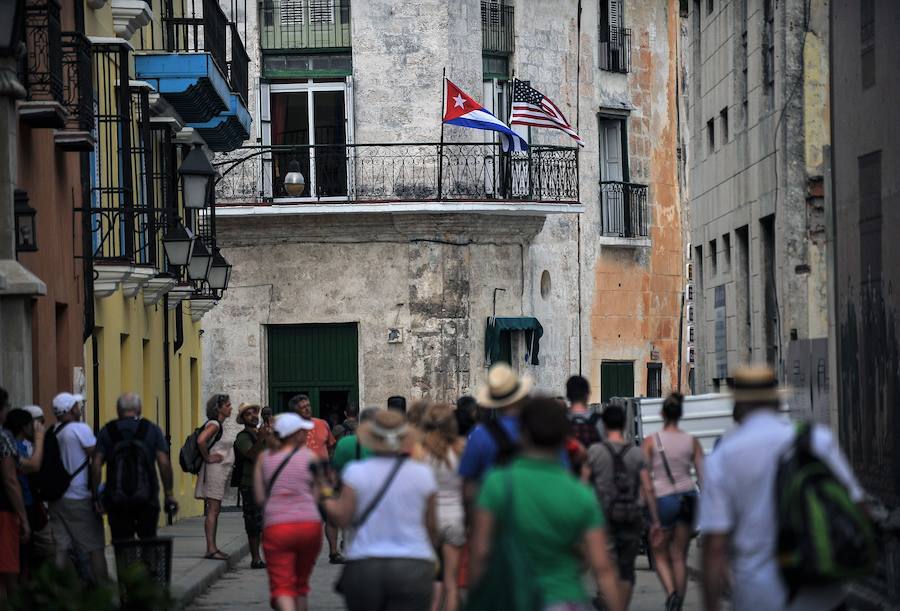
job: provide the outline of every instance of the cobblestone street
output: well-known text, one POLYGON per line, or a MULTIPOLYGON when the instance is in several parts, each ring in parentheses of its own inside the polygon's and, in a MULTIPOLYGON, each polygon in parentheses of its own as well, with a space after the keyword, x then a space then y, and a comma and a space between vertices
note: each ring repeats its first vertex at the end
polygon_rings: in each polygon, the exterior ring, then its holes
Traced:
MULTIPOLYGON (((240 562, 236 569, 227 573, 204 594, 195 600, 188 611, 213 611, 223 609, 262 611, 270 609, 267 599, 268 589, 266 571, 250 569, 249 555, 240 562)), ((339 574, 340 567, 328 564, 327 549, 319 557, 311 578, 312 589, 309 608, 313 611, 335 611, 344 609, 343 600, 333 592, 332 586, 339 574)), ((664 607, 664 595, 655 574, 648 570, 645 556, 638 560, 636 589, 630 609, 634 611, 657 611, 664 607)), ((690 580, 684 610, 701 609, 701 594, 699 584, 690 580)))

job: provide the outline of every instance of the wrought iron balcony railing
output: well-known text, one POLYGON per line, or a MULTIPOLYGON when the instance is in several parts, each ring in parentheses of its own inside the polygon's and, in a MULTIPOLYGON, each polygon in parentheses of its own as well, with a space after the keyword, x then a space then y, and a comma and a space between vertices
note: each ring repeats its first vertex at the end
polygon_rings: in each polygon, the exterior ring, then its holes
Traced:
POLYGON ((496 144, 459 143, 445 144, 397 144, 295 145, 276 145, 268 147, 244 147, 215 163, 223 176, 217 187, 217 199, 221 204, 286 203, 320 200, 353 203, 384 202, 475 201, 523 201, 574 204, 579 201, 578 178, 578 150, 570 147, 532 146, 528 153, 505 155, 496 144), (304 175, 306 185, 302 194, 290 198, 284 187, 284 177, 293 167, 304 175))
POLYGON ((249 86, 249 63, 250 59, 247 53, 236 23, 229 23, 230 49, 230 59, 228 63, 229 73, 229 78, 232 91, 242 96, 245 104, 248 104, 249 86))
POLYGON ((502 4, 499 0, 482 0, 481 5, 482 39, 482 48, 485 53, 501 55, 511 55, 514 50, 514 6, 502 4))
POLYGON ((599 60, 601 70, 620 73, 629 73, 631 69, 631 30, 627 28, 607 27, 600 26, 599 35, 599 60))
POLYGON ((91 65, 91 44, 88 38, 79 32, 62 32, 64 103, 63 105, 67 113, 64 133, 57 133, 57 144, 68 150, 77 150, 88 151, 93 150, 94 104, 91 65))
POLYGON ((648 189, 647 185, 622 182, 601 182, 602 229, 605 236, 629 238, 643 238, 649 236, 649 224, 650 218, 647 200, 648 189))
POLYGON ((27 102, 39 102, 57 104, 58 111, 31 109, 22 112, 23 120, 39 126, 62 127, 64 116, 61 106, 64 102, 63 91, 63 51, 61 39, 60 5, 58 0, 25 0, 25 21, 24 40, 27 52, 22 57, 19 78, 27 90, 27 102))
POLYGON ((172 52, 209 52, 216 62, 222 74, 226 74, 228 66, 227 55, 227 34, 228 20, 217 0, 190 0, 190 5, 182 5, 182 15, 176 15, 169 4, 167 13, 163 18, 166 35, 166 50, 172 52))
POLYGON ((351 45, 350 10, 351 0, 261 0, 259 5, 260 41, 261 48, 265 51, 299 49, 328 50, 349 50, 351 45))

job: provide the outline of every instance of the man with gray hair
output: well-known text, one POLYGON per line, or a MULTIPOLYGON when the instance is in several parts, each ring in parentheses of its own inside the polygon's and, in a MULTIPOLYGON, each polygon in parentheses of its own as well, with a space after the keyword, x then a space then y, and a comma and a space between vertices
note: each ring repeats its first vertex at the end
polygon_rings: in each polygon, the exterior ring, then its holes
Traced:
POLYGON ((127 393, 117 400, 117 419, 107 424, 98 435, 92 466, 95 499, 99 511, 107 511, 112 540, 148 539, 156 537, 160 509, 159 480, 155 471, 156 464, 162 481, 167 512, 178 511, 173 492, 173 475, 169 454, 169 446, 159 426, 141 417, 141 400, 137 394, 127 393), (107 464, 105 489, 100 493, 99 485, 103 463, 107 464))

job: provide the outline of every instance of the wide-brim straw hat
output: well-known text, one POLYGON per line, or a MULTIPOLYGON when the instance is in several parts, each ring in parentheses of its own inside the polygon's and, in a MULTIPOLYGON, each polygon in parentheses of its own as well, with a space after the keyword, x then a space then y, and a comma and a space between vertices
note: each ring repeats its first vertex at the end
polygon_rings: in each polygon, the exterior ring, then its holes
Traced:
POLYGON ((733 380, 730 386, 730 393, 736 403, 759 403, 780 402, 781 396, 778 386, 778 382, 775 372, 767 365, 749 365, 737 368, 733 374, 733 380))
POLYGON ((481 407, 491 409, 502 408, 513 404, 527 397, 533 388, 533 379, 528 375, 519 376, 507 363, 497 363, 490 368, 486 384, 478 388, 476 395, 476 400, 481 407))
POLYGON ((373 419, 359 425, 357 432, 357 437, 361 445, 377 453, 393 453, 398 454, 403 453, 410 449, 418 437, 416 430, 406 420, 404 415, 397 410, 377 410, 373 419))
POLYGON ((260 412, 261 408, 258 404, 252 403, 241 403, 238 408, 238 412, 235 418, 236 422, 240 424, 245 424, 243 420, 243 413, 249 409, 255 408, 260 412))

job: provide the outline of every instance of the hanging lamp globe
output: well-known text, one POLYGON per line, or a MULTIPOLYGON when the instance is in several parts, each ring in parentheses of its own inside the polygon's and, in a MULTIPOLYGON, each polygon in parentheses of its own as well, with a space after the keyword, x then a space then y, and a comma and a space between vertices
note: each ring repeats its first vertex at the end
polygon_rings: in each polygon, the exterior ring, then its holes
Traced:
POLYGON ((292 160, 289 164, 288 171, 284 179, 284 188, 286 193, 292 197, 298 197, 303 194, 306 185, 304 177, 300 170, 300 163, 296 160, 292 160))

